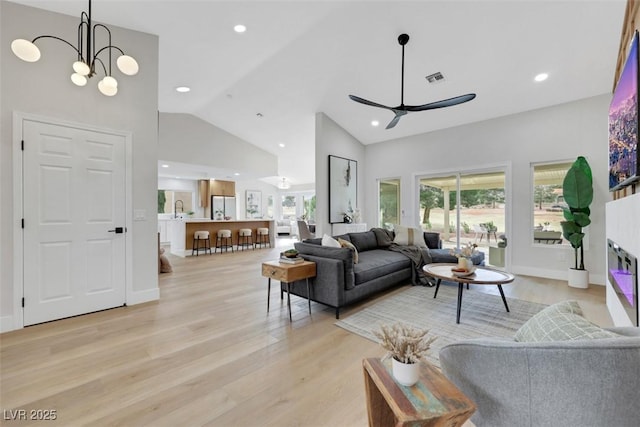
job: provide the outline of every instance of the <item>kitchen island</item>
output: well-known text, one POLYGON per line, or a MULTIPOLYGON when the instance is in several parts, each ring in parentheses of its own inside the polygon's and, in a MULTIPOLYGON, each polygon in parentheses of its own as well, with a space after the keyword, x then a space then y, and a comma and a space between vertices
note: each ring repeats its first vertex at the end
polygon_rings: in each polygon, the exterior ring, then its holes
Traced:
POLYGON ((212 220, 204 218, 186 218, 174 221, 172 232, 170 253, 182 257, 191 255, 194 233, 197 231, 209 231, 211 240, 212 251, 215 244, 217 232, 222 229, 227 229, 231 231, 233 244, 236 245, 238 237, 238 229, 247 228, 252 230, 254 239, 257 232, 257 228, 265 227, 269 229, 269 239, 271 247, 275 247, 275 221, 267 219, 227 220, 212 220))

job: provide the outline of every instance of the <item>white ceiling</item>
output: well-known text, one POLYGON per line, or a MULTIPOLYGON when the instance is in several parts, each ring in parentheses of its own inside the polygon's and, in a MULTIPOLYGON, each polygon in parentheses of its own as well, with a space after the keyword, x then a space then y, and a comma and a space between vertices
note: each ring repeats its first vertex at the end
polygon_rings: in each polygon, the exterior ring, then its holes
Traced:
MULTIPOLYGON (((315 112, 324 112, 365 145, 520 112, 611 92, 626 0, 570 1, 535 0, 359 1, 205 1, 97 0, 93 2, 93 20, 160 35, 159 111, 191 113, 279 157, 279 176, 286 176, 293 185, 314 182, 314 154, 315 112), (478 97, 465 104, 438 110, 410 113, 391 131, 384 128, 394 115, 389 111, 358 104, 347 98, 349 93, 386 105, 400 104, 400 71, 401 49, 396 36, 407 32, 411 38, 406 48, 405 104, 421 104, 472 92, 478 97), (424 76, 441 71, 447 80, 437 84, 427 84, 424 76), (549 80, 536 84, 532 77, 541 72, 549 72, 549 80), (248 27, 244 34, 234 33, 233 26, 240 23, 248 27), (174 88, 185 84, 193 91, 180 95, 174 88), (373 119, 381 121, 377 128, 370 125, 373 119)), ((77 16, 87 8, 87 1, 69 0, 48 1, 13 0, 24 4, 77 16)), ((135 46, 119 46, 135 57, 135 46)))

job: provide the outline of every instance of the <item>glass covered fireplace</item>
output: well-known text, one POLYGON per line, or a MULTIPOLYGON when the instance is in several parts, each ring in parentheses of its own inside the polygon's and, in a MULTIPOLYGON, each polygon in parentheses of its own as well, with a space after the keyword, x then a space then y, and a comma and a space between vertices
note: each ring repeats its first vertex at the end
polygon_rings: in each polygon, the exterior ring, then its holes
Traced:
POLYGON ((627 252, 609 238, 607 242, 608 248, 608 256, 607 269, 609 282, 610 282, 627 314, 635 326, 639 326, 638 303, 638 265, 637 258, 627 252))

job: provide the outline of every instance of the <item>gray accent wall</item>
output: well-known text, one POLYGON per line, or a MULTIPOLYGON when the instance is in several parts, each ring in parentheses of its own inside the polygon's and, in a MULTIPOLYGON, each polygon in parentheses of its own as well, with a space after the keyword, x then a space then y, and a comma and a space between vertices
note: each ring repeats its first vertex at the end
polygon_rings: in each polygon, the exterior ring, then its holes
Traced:
POLYGON ((114 70, 119 83, 117 96, 105 97, 96 89, 100 77, 93 77, 85 87, 77 87, 70 81, 71 65, 76 58, 73 50, 65 44, 54 40, 42 40, 39 44, 42 54, 40 61, 33 63, 23 62, 12 53, 9 43, 16 38, 30 39, 43 34, 54 35, 75 42, 79 16, 63 15, 4 1, 0 3, 0 58, 1 62, 0 89, 1 94, 0 109, 0 188, 2 201, 0 208, 0 331, 13 329, 14 303, 21 295, 14 295, 14 232, 19 223, 14 220, 14 208, 12 202, 14 194, 13 167, 14 146, 12 117, 14 112, 38 115, 44 117, 118 131, 127 131, 132 133, 132 193, 133 205, 127 209, 146 211, 146 220, 133 222, 129 231, 132 235, 132 288, 137 297, 137 302, 158 298, 157 253, 157 217, 158 99, 158 36, 129 30, 108 25, 112 32, 113 42, 137 59, 141 69, 137 76, 127 77, 114 70))
POLYGON ((331 235, 332 229, 329 220, 328 204, 329 196, 328 155, 334 155, 358 161, 357 188, 357 206, 360 210, 365 202, 365 182, 368 178, 364 171, 369 167, 365 164, 365 146, 324 113, 316 113, 316 135, 315 158, 316 180, 316 236, 321 237, 325 233, 331 235))

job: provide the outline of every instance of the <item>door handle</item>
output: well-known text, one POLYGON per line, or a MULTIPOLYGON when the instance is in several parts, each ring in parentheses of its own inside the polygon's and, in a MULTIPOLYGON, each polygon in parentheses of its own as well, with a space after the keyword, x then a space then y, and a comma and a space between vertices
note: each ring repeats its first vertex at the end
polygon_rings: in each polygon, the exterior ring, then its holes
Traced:
POLYGON ((109 230, 107 231, 109 232, 113 232, 117 234, 121 234, 124 233, 125 230, 124 227, 116 227, 115 229, 109 230))

